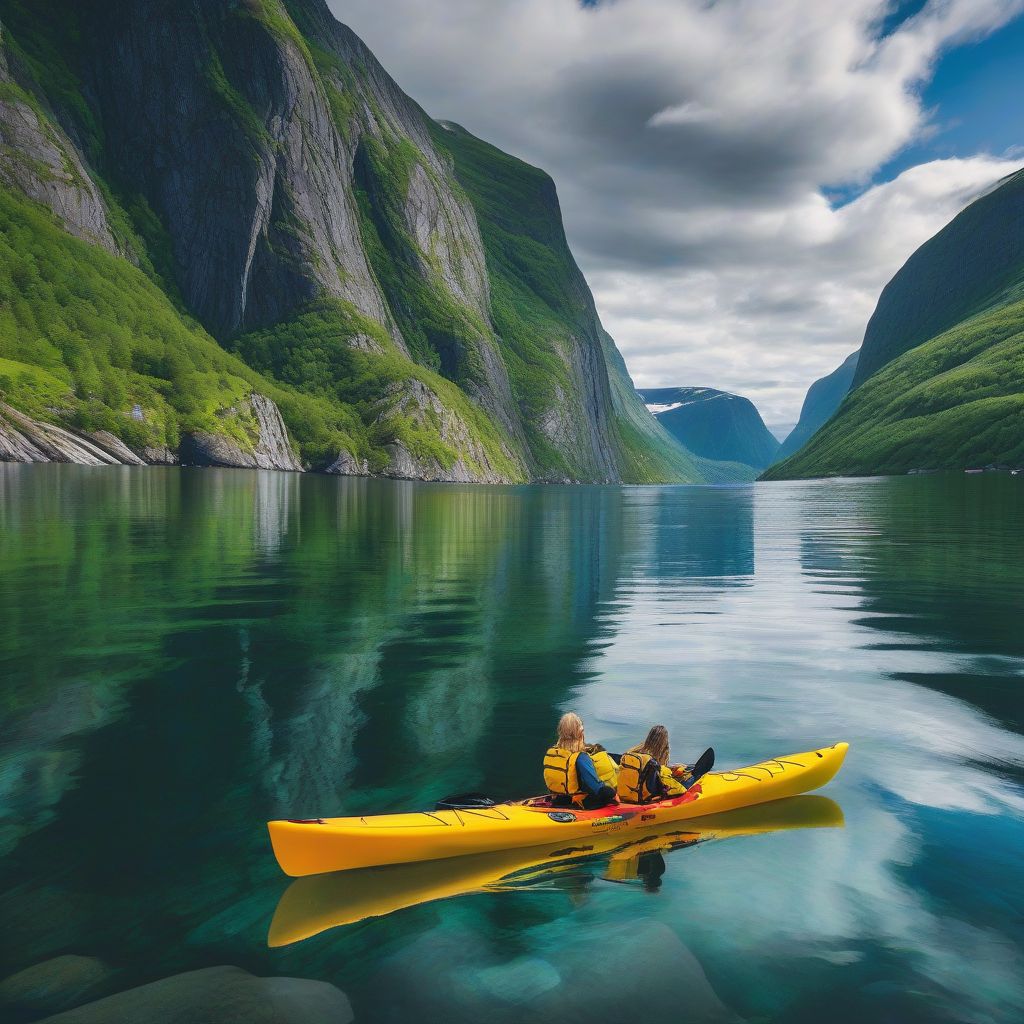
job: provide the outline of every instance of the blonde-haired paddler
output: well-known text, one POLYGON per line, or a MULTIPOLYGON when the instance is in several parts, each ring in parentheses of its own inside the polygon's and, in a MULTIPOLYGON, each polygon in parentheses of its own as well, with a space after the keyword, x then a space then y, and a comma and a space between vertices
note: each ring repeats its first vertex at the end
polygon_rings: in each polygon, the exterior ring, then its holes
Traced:
POLYGON ((555 744, 547 750, 544 759, 544 780, 552 799, 552 804, 558 806, 572 806, 589 809, 602 807, 615 800, 616 790, 602 779, 594 760, 603 754, 614 768, 614 762, 603 750, 592 756, 587 750, 583 722, 575 712, 566 712, 559 721, 555 744))

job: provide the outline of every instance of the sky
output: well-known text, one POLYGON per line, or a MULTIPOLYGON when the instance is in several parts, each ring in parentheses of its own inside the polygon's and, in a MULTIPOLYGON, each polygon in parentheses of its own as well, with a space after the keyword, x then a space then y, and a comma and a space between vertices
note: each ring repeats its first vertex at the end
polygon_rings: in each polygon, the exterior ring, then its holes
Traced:
POLYGON ((1024 164, 1024 0, 395 0, 328 0, 335 14, 362 37, 402 87, 436 118, 449 120, 550 173, 556 182, 570 245, 593 290, 600 315, 622 352, 637 386, 709 386, 744 394, 756 403, 769 426, 782 433, 796 421, 807 387, 858 347, 880 291, 911 253, 981 192, 1024 164))

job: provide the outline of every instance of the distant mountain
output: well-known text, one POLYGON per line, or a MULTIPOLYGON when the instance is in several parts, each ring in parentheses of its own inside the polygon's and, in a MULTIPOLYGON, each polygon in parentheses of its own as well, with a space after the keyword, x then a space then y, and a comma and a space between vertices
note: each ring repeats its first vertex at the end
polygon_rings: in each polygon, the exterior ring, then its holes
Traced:
POLYGON ((814 382, 809 389, 801 409, 799 421, 788 436, 783 440, 776 455, 775 462, 787 458, 799 451, 836 411, 850 389, 858 361, 859 352, 854 352, 834 371, 814 382))
POLYGON ((771 467, 765 479, 843 475, 902 473, 914 469, 956 469, 993 464, 1024 465, 1024 171, 1019 171, 970 206, 914 254, 884 290, 867 329, 851 391, 833 418, 795 455, 771 467))
POLYGON ((102 463, 184 462, 478 482, 569 480, 600 482, 702 481, 719 472, 693 458, 642 408, 565 239, 555 185, 548 175, 448 123, 435 122, 394 82, 356 35, 335 20, 324 0, 51 0, 47 4, 0 0, 0 460, 102 463))
POLYGON ((767 428, 755 406, 746 398, 714 389, 701 387, 675 387, 671 388, 639 389, 639 393, 657 420, 688 450, 705 459, 743 464, 759 471, 771 463, 780 444, 767 428))

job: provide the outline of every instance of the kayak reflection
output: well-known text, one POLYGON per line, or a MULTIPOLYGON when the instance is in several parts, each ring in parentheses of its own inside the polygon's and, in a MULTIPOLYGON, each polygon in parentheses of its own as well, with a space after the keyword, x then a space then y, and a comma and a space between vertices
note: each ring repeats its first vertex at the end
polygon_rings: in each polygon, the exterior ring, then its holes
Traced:
POLYGON ((762 805, 647 830, 640 839, 624 842, 621 835, 596 836, 572 846, 543 846, 410 864, 345 871, 304 877, 294 880, 281 896, 268 933, 269 947, 285 946, 329 930, 432 901, 480 891, 530 888, 556 883, 560 876, 584 866, 603 868, 603 878, 615 882, 639 882, 652 890, 660 886, 665 869, 664 854, 705 841, 804 828, 839 828, 845 825, 842 810, 833 800, 820 796, 799 796, 762 805))

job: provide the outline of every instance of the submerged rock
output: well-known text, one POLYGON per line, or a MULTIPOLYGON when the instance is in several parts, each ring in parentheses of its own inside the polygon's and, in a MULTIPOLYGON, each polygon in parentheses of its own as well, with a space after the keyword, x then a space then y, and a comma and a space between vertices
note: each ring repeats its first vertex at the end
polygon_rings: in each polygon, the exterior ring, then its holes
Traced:
POLYGON ((740 1019, 715 993, 696 957, 667 925, 644 917, 625 923, 574 926, 562 918, 524 932, 520 939, 534 954, 506 959, 499 948, 491 948, 486 940, 487 931, 456 927, 427 933, 383 963, 377 981, 390 995, 378 1008, 382 1020, 398 1022, 415 1019, 480 1019, 492 1024, 537 1024, 555 1020, 568 1024, 634 1020, 639 1006, 645 1019, 685 1021, 689 1024, 733 1024, 740 1019), (615 975, 609 976, 609 950, 619 951, 615 975))
POLYGON ((116 972, 97 958, 67 954, 29 967, 0 982, 0 1013, 5 1021, 28 1021, 46 1014, 54 1014, 105 995, 112 987, 116 972))
POLYGON ((354 1018, 350 1003, 344 993, 329 983, 289 977, 258 978, 237 967, 221 966, 184 973, 119 993, 46 1019, 47 1024, 208 1024, 349 1024, 354 1018))

